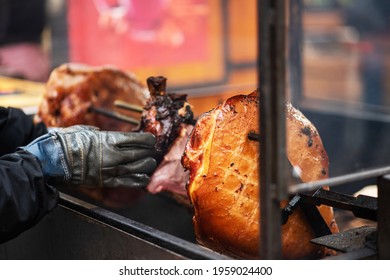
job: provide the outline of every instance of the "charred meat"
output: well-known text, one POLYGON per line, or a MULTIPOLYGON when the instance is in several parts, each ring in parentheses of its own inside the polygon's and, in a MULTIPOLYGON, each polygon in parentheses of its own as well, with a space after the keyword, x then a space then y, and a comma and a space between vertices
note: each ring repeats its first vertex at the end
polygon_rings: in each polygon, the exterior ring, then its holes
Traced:
POLYGON ((180 135, 182 124, 189 125, 194 123, 194 116, 190 105, 187 101, 187 94, 166 93, 166 84, 167 78, 160 76, 158 77, 150 77, 147 79, 147 83, 150 93, 150 97, 147 102, 142 114, 140 126, 138 131, 149 132, 155 135, 157 139, 156 149, 163 154, 166 154, 171 145, 180 135))

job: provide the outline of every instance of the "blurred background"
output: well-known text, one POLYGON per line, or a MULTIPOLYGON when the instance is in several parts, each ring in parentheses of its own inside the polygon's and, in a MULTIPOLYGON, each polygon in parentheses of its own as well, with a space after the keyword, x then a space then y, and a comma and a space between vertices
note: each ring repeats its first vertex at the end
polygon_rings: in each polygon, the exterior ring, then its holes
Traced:
MULTIPOLYGON (((0 84, 0 105, 8 104, 5 98, 18 91, 5 82, 5 77, 19 78, 44 84, 53 69, 64 63, 72 62, 98 66, 110 64, 133 73, 144 83, 149 76, 161 75, 168 78, 168 90, 187 93, 196 117, 208 111, 232 95, 251 93, 257 86, 257 17, 255 0, 80 0, 0 0, 0 73, 3 78, 0 84)), ((366 169, 388 165, 390 161, 389 141, 390 137, 390 81, 386 78, 389 72, 390 14, 390 2, 383 0, 307 0, 303 1, 285 1, 289 11, 288 53, 289 85, 288 99, 312 121, 319 131, 330 160, 330 176, 336 176, 366 169)), ((349 186, 343 190, 352 193, 372 182, 366 182, 362 185, 349 186)), ((38 88, 30 86, 29 90, 40 93, 42 89, 38 84, 38 88)))

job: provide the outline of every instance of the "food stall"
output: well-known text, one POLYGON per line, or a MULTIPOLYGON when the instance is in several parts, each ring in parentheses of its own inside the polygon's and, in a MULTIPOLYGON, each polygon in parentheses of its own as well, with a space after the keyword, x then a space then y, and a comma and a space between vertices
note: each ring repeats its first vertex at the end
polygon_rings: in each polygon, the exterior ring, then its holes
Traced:
MULTIPOLYGON (((261 236, 258 240, 258 257, 265 259, 283 259, 283 228, 295 212, 302 211, 314 235, 310 242, 333 252, 320 258, 333 259, 388 259, 390 255, 388 207, 386 201, 389 195, 390 153, 386 149, 390 136, 386 84, 382 87, 383 102, 370 105, 366 98, 365 81, 359 76, 360 62, 366 55, 366 43, 375 40, 370 37, 363 42, 358 29, 344 19, 349 6, 341 8, 332 1, 247 1, 222 0, 184 1, 182 6, 173 0, 168 8, 157 0, 153 9, 146 4, 133 7, 146 17, 141 18, 126 6, 110 6, 111 1, 101 1, 83 2, 69 0, 64 8, 67 12, 69 44, 67 61, 96 66, 111 64, 130 70, 145 81, 149 76, 164 76, 168 78, 168 91, 186 94, 197 118, 232 97, 242 94, 249 94, 259 87, 258 117, 259 133, 248 135, 248 139, 256 143, 262 156, 258 158, 253 154, 252 167, 260 165, 258 208, 261 236), (296 165, 287 160, 286 101, 290 102, 316 127, 329 159, 329 169, 315 180, 303 180, 296 165), (333 231, 316 208, 321 205, 333 207, 338 231, 333 231), (377 189, 377 195, 355 194, 365 187, 377 189), (114 21, 115 15, 125 14, 131 25, 127 26, 122 20, 114 21), (192 11, 191 24, 183 24, 183 18, 189 17, 188 8, 192 11), (161 25, 148 25, 151 21, 161 25)), ((59 188, 60 198, 58 207, 37 225, 9 242, 0 245, 0 259, 228 259, 245 257, 227 253, 199 241, 193 222, 194 208, 168 193, 151 193, 135 189, 105 190, 64 187, 59 188)), ((38 112, 41 99, 30 102, 24 109, 33 116, 38 112)), ((375 43, 386 47, 387 37, 377 37, 375 43)), ((42 97, 47 88, 41 87, 36 96, 42 97)), ((303 127, 297 137, 309 136, 303 127)), ((116 114, 105 114, 104 117, 111 121, 116 114)), ((12 85, 21 81, 3 79, 12 85)), ((309 149, 318 135, 308 141, 309 149)), ((385 51, 381 60, 387 63, 385 51)), ((111 113, 117 108, 111 103, 111 113)), ((25 96, 32 93, 27 87, 25 96)), ((95 112, 101 119, 103 113, 95 112)), ((242 192, 243 184, 236 193, 242 192)))

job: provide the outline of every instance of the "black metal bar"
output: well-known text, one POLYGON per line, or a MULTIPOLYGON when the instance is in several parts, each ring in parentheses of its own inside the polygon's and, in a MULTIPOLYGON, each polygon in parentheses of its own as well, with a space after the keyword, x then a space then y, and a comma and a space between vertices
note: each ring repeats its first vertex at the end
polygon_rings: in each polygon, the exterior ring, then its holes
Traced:
POLYGON ((217 253, 192 243, 169 234, 163 232, 110 211, 88 203, 63 193, 60 193, 59 205, 63 207, 68 208, 89 218, 106 224, 118 230, 128 233, 141 239, 181 255, 190 259, 229 259, 228 257, 217 253))
POLYGON ((288 66, 289 78, 289 83, 291 103, 297 103, 301 101, 304 95, 302 83, 303 79, 302 55, 303 41, 303 30, 302 26, 303 10, 303 5, 302 0, 295 0, 293 1, 289 1, 289 16, 288 14, 289 22, 288 26, 289 30, 289 35, 292 40, 290 40, 288 45, 289 49, 289 56, 288 58, 289 62, 288 66))
POLYGON ((293 197, 289 202, 287 206, 281 210, 282 224, 286 224, 290 215, 292 214, 295 208, 299 207, 303 212, 317 237, 319 237, 327 235, 332 234, 327 224, 317 208, 316 203, 312 196, 308 195, 304 195, 298 194, 293 197))
POLYGON ((336 192, 323 189, 319 189, 312 195, 306 195, 309 197, 318 205, 322 204, 345 210, 351 211, 357 217, 371 220, 376 222, 377 218, 377 198, 363 195, 359 195, 356 197, 336 192))
POLYGON ((260 248, 260 257, 264 259, 280 259, 282 255, 281 250, 281 226, 279 222, 274 223, 281 220, 280 201, 286 198, 286 176, 285 172, 286 168, 285 133, 285 95, 286 87, 285 83, 286 79, 286 48, 285 44, 286 36, 286 1, 280 0, 268 0, 266 1, 257 1, 258 13, 258 48, 258 80, 260 91, 259 101, 260 144, 260 157, 259 161, 261 166, 260 173, 260 227, 261 231, 260 248))
POLYGON ((378 241, 377 245, 378 249, 378 259, 384 259, 389 260, 390 258, 390 207, 389 203, 390 195, 390 175, 389 175, 378 178, 378 237, 378 241))
POLYGON ((314 232, 317 238, 318 237, 319 237, 332 234, 332 233, 324 219, 320 213, 317 207, 313 202, 309 200, 303 199, 303 200, 299 205, 310 224, 310 225, 314 232))

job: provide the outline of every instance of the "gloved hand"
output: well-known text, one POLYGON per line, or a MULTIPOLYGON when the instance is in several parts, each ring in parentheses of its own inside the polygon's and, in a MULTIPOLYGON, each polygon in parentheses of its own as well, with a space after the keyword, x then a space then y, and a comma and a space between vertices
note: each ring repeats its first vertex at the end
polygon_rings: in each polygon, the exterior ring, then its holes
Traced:
POLYGON ((123 132, 115 132, 101 131, 94 127, 88 126, 73 126, 68 128, 59 128, 50 130, 49 133, 38 138, 22 149, 26 150, 37 156, 41 163, 44 175, 50 178, 53 184, 63 184, 68 182, 75 185, 88 186, 113 187, 146 187, 150 180, 150 176, 157 166, 156 160, 153 158, 157 155, 154 147, 155 143, 155 137, 151 134, 147 133, 123 132))

